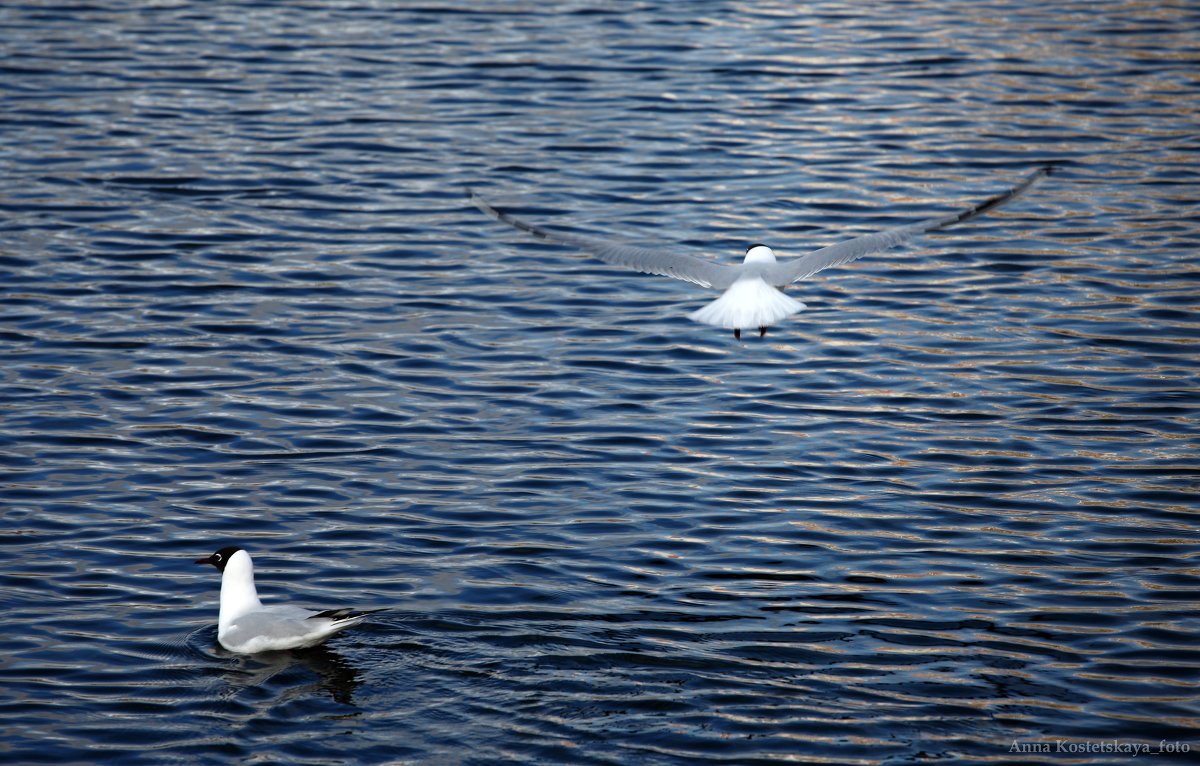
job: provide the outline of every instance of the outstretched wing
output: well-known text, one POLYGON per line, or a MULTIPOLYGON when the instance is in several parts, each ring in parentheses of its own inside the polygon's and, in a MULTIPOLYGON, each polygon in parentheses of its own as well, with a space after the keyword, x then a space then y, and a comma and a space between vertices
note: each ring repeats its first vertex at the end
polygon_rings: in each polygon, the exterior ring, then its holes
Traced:
POLYGON ((948 216, 893 228, 885 231, 863 236, 813 251, 799 257, 779 262, 765 271, 763 277, 771 284, 781 286, 804 279, 824 269, 849 262, 868 254, 894 247, 924 233, 963 223, 997 208, 1021 195, 1043 177, 1051 174, 1053 168, 1048 166, 1039 169, 1024 179, 1021 183, 970 208, 948 216))
POLYGON ((690 282, 704 287, 725 288, 734 282, 739 272, 738 267, 716 263, 688 255, 647 248, 611 244, 588 237, 546 229, 520 220, 495 208, 468 186, 466 193, 470 201, 491 217, 527 233, 543 241, 572 246, 589 253, 609 263, 629 267, 640 272, 665 276, 690 282))

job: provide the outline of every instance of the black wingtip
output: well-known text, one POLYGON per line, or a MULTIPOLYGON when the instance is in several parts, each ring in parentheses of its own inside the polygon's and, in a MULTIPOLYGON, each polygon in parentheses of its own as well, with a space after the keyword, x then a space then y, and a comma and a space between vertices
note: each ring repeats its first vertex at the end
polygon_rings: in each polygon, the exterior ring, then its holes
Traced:
POLYGON ((323 611, 309 616, 308 619, 326 618, 336 621, 343 621, 353 619, 380 612, 385 611, 385 608, 362 610, 355 610, 343 608, 323 611))

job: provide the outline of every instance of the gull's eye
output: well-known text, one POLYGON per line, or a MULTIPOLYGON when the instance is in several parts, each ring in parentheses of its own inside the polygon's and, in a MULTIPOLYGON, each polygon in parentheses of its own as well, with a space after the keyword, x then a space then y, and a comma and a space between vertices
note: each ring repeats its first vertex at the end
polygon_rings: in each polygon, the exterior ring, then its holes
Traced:
POLYGON ((215 552, 214 556, 215 560, 219 562, 220 560, 221 562, 222 558, 221 554, 215 552))

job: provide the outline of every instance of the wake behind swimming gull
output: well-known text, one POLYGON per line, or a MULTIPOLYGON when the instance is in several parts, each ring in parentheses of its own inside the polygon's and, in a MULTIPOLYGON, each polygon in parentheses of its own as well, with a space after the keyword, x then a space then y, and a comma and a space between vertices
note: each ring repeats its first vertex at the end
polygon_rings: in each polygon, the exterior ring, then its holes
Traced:
POLYGON ((689 315, 694 321, 731 330, 739 341, 743 329, 757 328, 761 338, 770 326, 804 309, 805 304, 784 294, 781 287, 806 279, 823 270, 905 243, 922 234, 961 224, 991 211, 1015 199, 1054 170, 1050 165, 1033 172, 1016 185, 977 204, 953 214, 892 228, 818 249, 792 259, 779 260, 771 248, 762 244, 750 245, 741 264, 723 264, 668 250, 613 244, 594 238, 549 229, 520 220, 494 207, 470 187, 465 188, 468 198, 486 214, 546 242, 572 246, 613 264, 629 267, 644 273, 666 276, 723 291, 720 297, 689 315))

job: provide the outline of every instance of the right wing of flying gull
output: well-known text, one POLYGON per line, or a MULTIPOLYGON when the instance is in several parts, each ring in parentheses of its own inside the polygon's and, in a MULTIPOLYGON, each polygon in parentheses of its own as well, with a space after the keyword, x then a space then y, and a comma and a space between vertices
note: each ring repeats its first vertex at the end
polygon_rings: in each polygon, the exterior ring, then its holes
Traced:
POLYGON ((1019 184, 972 207, 944 217, 901 226, 845 241, 810 252, 796 258, 779 261, 764 273, 764 279, 772 285, 781 286, 803 280, 827 268, 853 261, 864 256, 902 244, 922 234, 963 223, 993 210, 1020 196, 1042 178, 1052 173, 1054 167, 1046 165, 1028 176, 1019 184))

